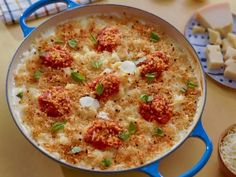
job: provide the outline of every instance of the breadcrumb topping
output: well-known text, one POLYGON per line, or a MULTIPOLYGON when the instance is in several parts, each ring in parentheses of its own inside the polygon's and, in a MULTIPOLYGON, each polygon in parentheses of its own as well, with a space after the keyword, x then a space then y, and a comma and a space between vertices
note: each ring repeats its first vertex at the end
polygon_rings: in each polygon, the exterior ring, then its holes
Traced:
POLYGON ((140 103, 139 110, 140 113, 145 120, 150 121, 157 121, 158 123, 165 124, 170 120, 173 114, 173 109, 169 101, 163 97, 159 96, 157 96, 149 103, 140 103))
POLYGON ((158 51, 154 53, 149 55, 146 60, 140 63, 139 64, 139 65, 141 69, 141 76, 144 77, 149 73, 155 73, 155 77, 158 78, 161 74, 162 72, 168 68, 168 60, 169 60, 167 56, 163 52, 159 51, 158 51))
POLYGON ((89 129, 88 129, 84 139, 85 141, 95 147, 95 148, 103 150, 109 148, 118 148, 122 143, 118 136, 122 129, 117 123, 110 121, 104 121, 98 120, 100 121, 95 121, 89 129))
POLYGON ((72 58, 68 51, 64 47, 64 49, 60 46, 59 45, 55 45, 55 46, 49 48, 44 51, 41 52, 40 59, 42 60, 42 64, 46 66, 48 66, 54 68, 61 68, 70 67, 73 59, 72 58))
POLYGON ((100 51, 107 51, 112 52, 121 42, 121 35, 117 27, 113 26, 108 26, 104 28, 99 32, 99 33, 97 37, 98 44, 97 46, 97 50, 100 51))
POLYGON ((119 91, 119 86, 120 82, 118 77, 112 74, 108 74, 100 77, 96 79, 91 83, 90 84, 90 88, 94 90, 96 93, 96 97, 99 99, 105 100, 114 95, 118 93, 119 91), (101 94, 98 94, 96 91, 96 90, 100 84, 102 88, 103 89, 101 94))
POLYGON ((46 116, 55 117, 59 117, 61 116, 69 113, 71 109, 71 103, 67 92, 61 87, 54 87, 49 90, 44 91, 39 97, 38 99, 39 105, 39 107, 41 111, 46 113, 48 115, 46 116))

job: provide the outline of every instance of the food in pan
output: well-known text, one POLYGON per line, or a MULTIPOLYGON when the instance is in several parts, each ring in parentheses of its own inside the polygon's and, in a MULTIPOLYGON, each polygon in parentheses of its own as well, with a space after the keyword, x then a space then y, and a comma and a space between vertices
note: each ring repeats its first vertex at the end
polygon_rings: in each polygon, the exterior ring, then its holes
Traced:
POLYGON ((224 137, 220 140, 219 147, 219 151, 221 159, 228 170, 235 175, 236 175, 236 125, 235 125, 230 128, 229 128, 224 137))
POLYGON ((92 169, 111 170, 125 169, 139 166, 158 158, 169 151, 185 137, 194 121, 202 93, 202 87, 199 75, 199 69, 191 56, 158 26, 154 27, 143 22, 124 16, 112 16, 96 15, 73 19, 60 24, 44 33, 33 42, 30 50, 24 53, 14 76, 15 86, 16 109, 20 112, 23 124, 34 141, 43 149, 56 158, 76 166, 92 169))

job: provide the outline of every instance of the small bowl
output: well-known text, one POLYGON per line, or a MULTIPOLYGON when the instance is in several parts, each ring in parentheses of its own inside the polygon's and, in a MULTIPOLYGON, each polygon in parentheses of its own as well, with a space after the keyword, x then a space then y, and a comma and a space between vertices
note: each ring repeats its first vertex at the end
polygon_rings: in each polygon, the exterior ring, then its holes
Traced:
POLYGON ((225 130, 221 135, 218 142, 218 157, 220 162, 219 165, 220 163, 220 168, 223 173, 228 177, 236 177, 236 174, 232 172, 224 162, 220 151, 220 147, 221 143, 226 135, 227 135, 230 130, 236 127, 236 124, 234 124, 232 125, 225 130))

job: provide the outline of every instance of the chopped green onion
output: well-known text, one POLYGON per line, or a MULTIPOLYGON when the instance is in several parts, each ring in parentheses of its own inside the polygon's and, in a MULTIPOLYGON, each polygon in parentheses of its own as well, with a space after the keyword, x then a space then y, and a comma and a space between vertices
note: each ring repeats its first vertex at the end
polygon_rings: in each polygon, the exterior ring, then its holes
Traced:
POLYGON ((187 85, 188 88, 194 88, 198 86, 198 85, 190 81, 188 81, 186 85, 187 85))
POLYGON ((76 146, 72 148, 70 152, 71 154, 75 154, 81 152, 81 148, 78 146, 76 146))
POLYGON ((125 131, 123 133, 122 131, 119 135, 119 138, 123 140, 124 141, 128 140, 130 136, 130 133, 125 131))
POLYGON ((139 60, 134 61, 134 64, 137 65, 145 61, 146 59, 146 57, 142 57, 142 58, 137 59, 139 60))
POLYGON ((112 164, 112 162, 110 158, 104 158, 101 163, 102 163, 103 166, 108 167, 112 164))
POLYGON ((145 95, 147 94, 142 94, 140 97, 141 100, 146 103, 150 102, 154 99, 153 98, 152 96, 145 95))
POLYGON ((103 83, 99 83, 96 87, 96 92, 99 96, 100 95, 103 93, 104 89, 103 85, 101 84, 103 83))
POLYGON ((95 36, 92 36, 94 35, 90 33, 90 39, 95 46, 97 44, 97 40, 95 36))
POLYGON ((53 132, 55 132, 59 130, 64 129, 64 127, 66 123, 67 122, 56 122, 52 125, 51 130, 53 132))
POLYGON ((151 32, 150 37, 151 41, 156 42, 160 40, 160 38, 156 32, 151 32))
POLYGON ((155 131, 155 135, 160 136, 164 136, 164 133, 162 129, 160 128, 156 128, 155 131))
POLYGON ((64 41, 58 38, 57 39, 56 38, 54 42, 57 44, 61 44, 65 42, 64 41))
POLYGON ((72 39, 68 41, 69 46, 72 48, 76 48, 78 44, 77 40, 73 39, 72 39))
POLYGON ((33 77, 35 78, 33 79, 39 80, 42 74, 42 71, 38 70, 36 72, 35 70, 33 77))
POLYGON ((103 61, 94 61, 91 63, 93 68, 97 69, 101 67, 103 63, 101 62, 103 61))
POLYGON ((23 92, 19 92, 16 96, 21 99, 23 98, 23 92))
POLYGON ((180 89, 181 92, 184 93, 188 90, 187 89, 183 87, 183 88, 180 89))
POLYGON ((134 134, 137 130, 136 124, 134 122, 130 122, 128 129, 128 130, 130 134, 134 134))
POLYGON ((133 134, 137 131, 137 127, 135 123, 134 122, 130 122, 128 129, 128 131, 124 131, 119 134, 119 138, 123 140, 124 141, 128 140, 132 134, 133 134))
POLYGON ((76 81, 76 82, 80 82, 85 80, 85 76, 84 76, 77 72, 73 71, 72 73, 71 71, 71 75, 72 79, 76 81))
POLYGON ((156 74, 154 73, 148 73, 144 76, 147 78, 148 82, 152 82, 156 77, 156 74))

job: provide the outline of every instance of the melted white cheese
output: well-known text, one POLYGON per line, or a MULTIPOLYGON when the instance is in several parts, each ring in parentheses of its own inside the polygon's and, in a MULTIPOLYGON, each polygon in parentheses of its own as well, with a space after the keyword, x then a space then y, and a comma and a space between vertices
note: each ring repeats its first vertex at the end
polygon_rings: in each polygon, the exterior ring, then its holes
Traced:
POLYGON ((130 61, 125 61, 121 63, 120 68, 122 72, 127 73, 134 74, 136 70, 136 66, 134 62, 130 61))
POLYGON ((102 119, 107 120, 109 119, 108 114, 109 113, 103 112, 99 112, 97 115, 97 117, 102 119))
POLYGON ((96 109, 98 109, 100 106, 99 102, 98 101, 98 100, 88 96, 84 96, 86 97, 81 97, 79 101, 82 107, 92 107, 96 109))

